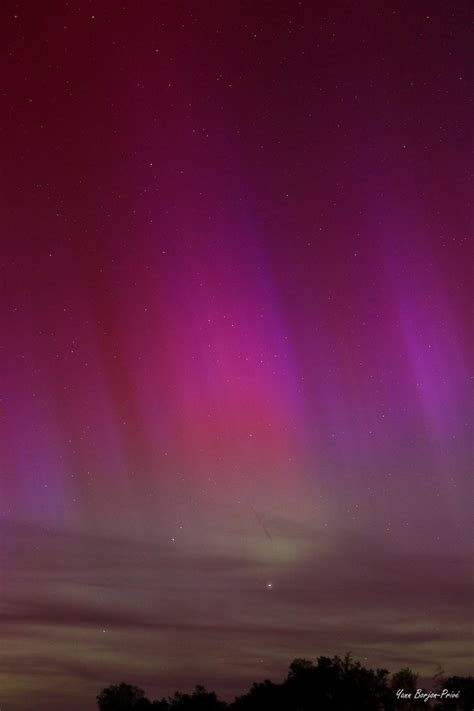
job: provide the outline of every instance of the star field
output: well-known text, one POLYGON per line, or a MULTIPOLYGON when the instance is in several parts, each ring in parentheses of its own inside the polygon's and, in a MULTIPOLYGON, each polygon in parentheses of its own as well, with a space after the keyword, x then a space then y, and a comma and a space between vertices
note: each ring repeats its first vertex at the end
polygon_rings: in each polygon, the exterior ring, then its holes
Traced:
POLYGON ((259 677, 281 678, 292 658, 352 653, 372 666, 411 667, 428 677, 441 665, 450 674, 472 670, 472 347, 472 277, 468 4, 309 2, 152 3, 7 2, 2 9, 2 139, 0 527, 1 708, 26 711, 33 691, 39 711, 92 709, 99 688, 123 680, 145 687, 155 697, 202 683, 229 699, 259 677))

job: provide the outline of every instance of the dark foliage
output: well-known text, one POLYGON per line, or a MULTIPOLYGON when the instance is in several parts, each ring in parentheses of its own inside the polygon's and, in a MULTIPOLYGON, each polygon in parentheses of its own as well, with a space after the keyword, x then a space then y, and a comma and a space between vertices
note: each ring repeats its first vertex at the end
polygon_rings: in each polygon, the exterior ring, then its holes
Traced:
POLYGON ((167 710, 192 711, 220 711, 228 706, 219 700, 214 692, 209 692, 202 686, 196 686, 195 690, 192 695, 182 693, 177 691, 173 697, 167 701, 163 699, 162 701, 158 702, 161 706, 157 706, 163 711, 167 710))
POLYGON ((438 692, 442 694, 443 690, 454 695, 459 694, 459 698, 441 698, 436 707, 436 711, 472 711, 474 708, 474 677, 463 677, 453 676, 445 679, 441 682, 438 692))
POLYGON ((111 686, 103 690, 97 697, 97 703, 100 711, 140 711, 150 705, 145 696, 145 692, 140 688, 123 683, 119 685, 111 686))
POLYGON ((422 698, 416 699, 416 693, 419 688, 418 680, 418 676, 408 668, 403 668, 392 676, 390 687, 392 691, 393 708, 399 711, 414 711, 428 708, 427 704, 422 698), (411 698, 397 698, 397 691, 401 691, 406 695, 411 695, 411 698))
POLYGON ((122 684, 105 688, 97 698, 99 711, 225 711, 308 711, 397 711, 434 708, 438 711, 472 711, 474 707, 474 677, 451 677, 439 682, 438 694, 444 689, 444 698, 438 698, 434 705, 416 697, 420 690, 417 677, 410 669, 405 668, 394 674, 389 682, 389 672, 384 669, 369 669, 354 661, 348 654, 345 658, 320 656, 316 663, 303 659, 296 659, 290 666, 287 678, 281 683, 275 683, 269 680, 253 684, 248 693, 237 698, 230 704, 220 701, 214 692, 210 692, 198 685, 192 694, 177 692, 173 697, 150 702, 139 687, 122 684), (458 698, 447 698, 447 692, 458 694, 458 698))

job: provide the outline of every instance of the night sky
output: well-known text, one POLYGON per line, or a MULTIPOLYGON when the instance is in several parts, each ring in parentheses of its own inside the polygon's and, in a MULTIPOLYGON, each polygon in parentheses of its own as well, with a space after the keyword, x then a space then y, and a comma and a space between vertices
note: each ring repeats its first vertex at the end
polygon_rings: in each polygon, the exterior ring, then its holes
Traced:
POLYGON ((471 673, 473 668, 472 365, 471 131, 469 6, 467 2, 316 2, 210 1, 7 2, 1 8, 1 245, 0 706, 7 711, 91 711, 100 688, 121 681, 138 684, 153 698, 202 683, 229 699, 263 677, 282 678, 294 657, 352 653, 365 664, 396 670, 408 664, 422 675, 471 673))

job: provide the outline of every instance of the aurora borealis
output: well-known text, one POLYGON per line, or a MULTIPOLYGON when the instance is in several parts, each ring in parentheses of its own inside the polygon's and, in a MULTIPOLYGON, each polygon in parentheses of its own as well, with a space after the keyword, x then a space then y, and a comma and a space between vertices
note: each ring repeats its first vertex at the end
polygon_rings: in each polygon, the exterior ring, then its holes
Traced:
POLYGON ((2 9, 2 119, 0 591, 0 708, 10 711, 52 711, 87 711, 103 686, 125 680, 158 696, 203 683, 229 699, 258 678, 283 676, 292 658, 347 653, 392 670, 409 665, 425 676, 473 671, 472 300, 469 62, 469 3, 237 2, 48 2, 5 2, 2 9))

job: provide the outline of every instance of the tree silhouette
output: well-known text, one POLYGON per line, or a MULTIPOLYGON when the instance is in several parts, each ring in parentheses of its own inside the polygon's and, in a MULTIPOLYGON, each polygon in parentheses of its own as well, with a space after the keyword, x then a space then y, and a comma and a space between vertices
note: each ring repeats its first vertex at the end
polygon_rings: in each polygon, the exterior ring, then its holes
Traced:
POLYGON ((437 711, 472 711, 474 708, 474 677, 470 676, 466 677, 453 676, 445 679, 440 682, 440 687, 437 692, 442 694, 444 690, 450 694, 459 694, 459 698, 451 698, 447 697, 441 698, 435 707, 437 711))
MULTIPOLYGON (((404 668, 393 675, 389 683, 387 670, 365 668, 348 654, 344 658, 320 656, 316 663, 302 658, 295 659, 290 666, 287 677, 280 684, 267 680, 253 684, 249 691, 228 704, 220 700, 214 692, 209 692, 202 686, 197 686, 191 695, 177 691, 173 697, 150 702, 141 689, 124 683, 104 689, 97 697, 99 711, 332 711, 397 711, 434 708, 422 699, 415 698, 418 687, 418 677, 408 668, 404 668), (396 693, 402 689, 406 698, 396 693)), ((435 706, 436 711, 472 711, 474 707, 474 679, 470 677, 453 677, 440 681, 441 687, 438 691, 446 690, 435 706), (448 692, 456 694, 458 698, 447 696, 448 692)))
POLYGON ((247 694, 237 698, 231 706, 232 711, 283 711, 289 707, 289 701, 286 697, 286 690, 284 685, 274 683, 269 680, 262 682, 253 684, 250 690, 247 694))
POLYGON ((145 696, 145 692, 137 686, 133 686, 125 683, 120 684, 107 687, 97 696, 97 703, 100 711, 141 711, 151 706, 150 702, 145 696))
POLYGON ((231 707, 233 711, 278 711, 331 711, 379 711, 384 708, 389 711, 393 708, 392 701, 392 694, 387 686, 388 671, 382 669, 374 671, 363 667, 358 662, 354 663, 349 655, 343 659, 320 657, 316 665, 306 659, 297 659, 291 664, 287 679, 280 685, 267 680, 259 684, 254 684, 248 694, 238 698, 231 707))
POLYGON ((170 711, 170 706, 167 700, 165 699, 161 699, 163 700, 156 700, 152 702, 151 707, 151 711, 170 711))
POLYGON ((407 667, 400 670, 392 676, 391 687, 395 701, 394 702, 394 707, 397 711, 402 710, 426 709, 427 706, 423 699, 416 699, 415 695, 418 688, 418 676, 407 667), (397 692, 401 695, 397 698, 397 692))
POLYGON ((192 695, 178 693, 177 691, 170 704, 170 709, 178 709, 181 711, 191 711, 195 710, 210 711, 220 711, 228 705, 219 700, 214 692, 209 692, 202 686, 196 686, 195 690, 192 695))

